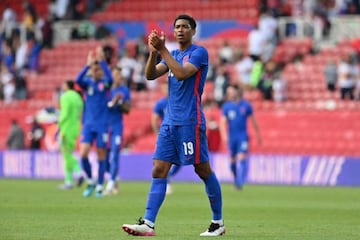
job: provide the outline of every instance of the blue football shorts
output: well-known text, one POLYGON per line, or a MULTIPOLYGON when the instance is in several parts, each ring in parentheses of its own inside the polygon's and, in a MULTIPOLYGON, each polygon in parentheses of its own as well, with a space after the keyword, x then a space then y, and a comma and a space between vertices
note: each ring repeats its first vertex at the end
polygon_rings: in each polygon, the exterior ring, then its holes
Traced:
POLYGON ((239 137, 236 139, 230 139, 229 142, 229 149, 230 151, 231 157, 235 157, 237 154, 242 153, 248 153, 249 143, 249 141, 247 137, 239 137))
POLYGON ((81 139, 81 143, 87 143, 91 145, 95 140, 96 144, 96 147, 101 148, 106 148, 108 143, 108 138, 109 140, 107 129, 99 130, 95 130, 90 127, 84 126, 82 130, 81 139))
POLYGON ((123 138, 122 137, 123 133, 122 129, 112 129, 114 130, 110 130, 110 148, 113 149, 119 149, 120 151, 120 147, 122 143, 123 138))
POLYGON ((209 161, 209 157, 208 144, 206 133, 206 125, 185 125, 181 126, 165 125, 161 125, 157 139, 155 152, 153 157, 154 159, 167 161, 177 165, 191 165, 203 163, 209 161))

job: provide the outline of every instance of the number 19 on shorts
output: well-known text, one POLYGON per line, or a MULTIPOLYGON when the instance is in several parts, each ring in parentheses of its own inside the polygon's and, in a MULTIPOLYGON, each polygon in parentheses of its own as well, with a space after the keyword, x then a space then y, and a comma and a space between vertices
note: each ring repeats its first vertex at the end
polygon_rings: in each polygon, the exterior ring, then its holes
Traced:
POLYGON ((189 155, 193 155, 194 153, 194 147, 192 142, 183 142, 184 151, 184 155, 186 156, 189 155))

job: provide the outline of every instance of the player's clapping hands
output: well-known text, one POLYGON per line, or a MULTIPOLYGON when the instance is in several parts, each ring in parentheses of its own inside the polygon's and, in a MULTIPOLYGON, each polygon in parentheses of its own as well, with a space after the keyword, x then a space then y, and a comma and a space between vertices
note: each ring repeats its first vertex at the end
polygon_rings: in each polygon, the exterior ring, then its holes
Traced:
POLYGON ((89 51, 87 58, 87 65, 90 66, 91 66, 94 61, 93 52, 94 51, 89 51))
POLYGON ((96 49, 97 62, 98 60, 99 62, 105 59, 103 48, 100 46, 99 45, 96 49))
POLYGON ((161 32, 159 36, 158 32, 156 30, 152 30, 148 38, 148 43, 150 51, 154 52, 155 51, 161 51, 164 47, 165 49, 165 36, 164 32, 161 32))

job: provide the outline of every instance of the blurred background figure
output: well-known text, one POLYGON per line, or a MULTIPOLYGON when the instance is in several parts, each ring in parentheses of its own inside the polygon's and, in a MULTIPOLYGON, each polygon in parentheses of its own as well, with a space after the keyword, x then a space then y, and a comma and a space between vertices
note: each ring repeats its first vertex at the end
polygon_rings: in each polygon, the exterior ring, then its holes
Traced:
POLYGON ((43 139, 45 135, 45 131, 43 127, 39 124, 37 119, 38 118, 34 117, 31 128, 30 132, 28 133, 28 137, 30 141, 30 145, 29 148, 33 150, 40 150, 42 147, 42 139, 43 139))
POLYGON ((226 92, 227 94, 227 100, 222 107, 222 114, 220 122, 220 132, 223 142, 227 145, 230 152, 231 159, 230 168, 234 178, 234 184, 237 189, 241 189, 246 181, 247 178, 248 168, 249 138, 247 121, 250 119, 253 125, 259 145, 262 145, 262 140, 259 127, 256 119, 254 116, 252 104, 243 98, 243 90, 236 85, 229 85, 226 92))
POLYGON ((326 86, 329 91, 333 92, 336 90, 336 86, 338 78, 337 67, 336 62, 333 60, 329 60, 326 65, 324 70, 325 80, 326 86))
POLYGON ((110 150, 107 157, 108 157, 110 165, 110 178, 105 188, 104 195, 118 194, 118 187, 116 183, 117 177, 118 177, 120 152, 123 145, 123 138, 124 126, 123 119, 124 114, 129 114, 131 107, 131 98, 130 89, 126 86, 125 81, 121 73, 121 68, 117 67, 112 68, 113 83, 110 92, 110 100, 108 103, 108 120, 110 139, 110 150))
POLYGON ((20 150, 25 149, 25 133, 21 126, 18 124, 17 120, 13 119, 11 123, 11 127, 10 130, 6 143, 8 149, 13 150, 20 150))
POLYGON ((81 175, 81 168, 79 163, 73 154, 74 150, 75 150, 76 142, 80 134, 81 127, 81 123, 83 108, 83 100, 79 93, 74 90, 74 81, 68 79, 63 85, 63 89, 64 93, 60 96, 60 115, 58 125, 59 126, 60 148, 63 157, 64 163, 64 170, 65 176, 64 183, 58 187, 61 189, 73 189, 73 174, 76 174, 78 178, 78 186, 80 186, 84 179, 81 175))

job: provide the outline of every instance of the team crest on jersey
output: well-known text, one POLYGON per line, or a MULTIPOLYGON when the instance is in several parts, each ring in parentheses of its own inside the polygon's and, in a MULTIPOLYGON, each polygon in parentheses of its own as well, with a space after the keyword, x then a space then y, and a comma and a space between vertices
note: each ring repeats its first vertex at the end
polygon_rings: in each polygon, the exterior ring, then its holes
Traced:
POLYGON ((99 83, 98 85, 98 89, 101 91, 103 91, 105 87, 104 84, 105 83, 99 83))
POLYGON ((183 58, 182 64, 186 64, 184 63, 188 62, 189 58, 189 55, 187 55, 183 57, 183 58))

